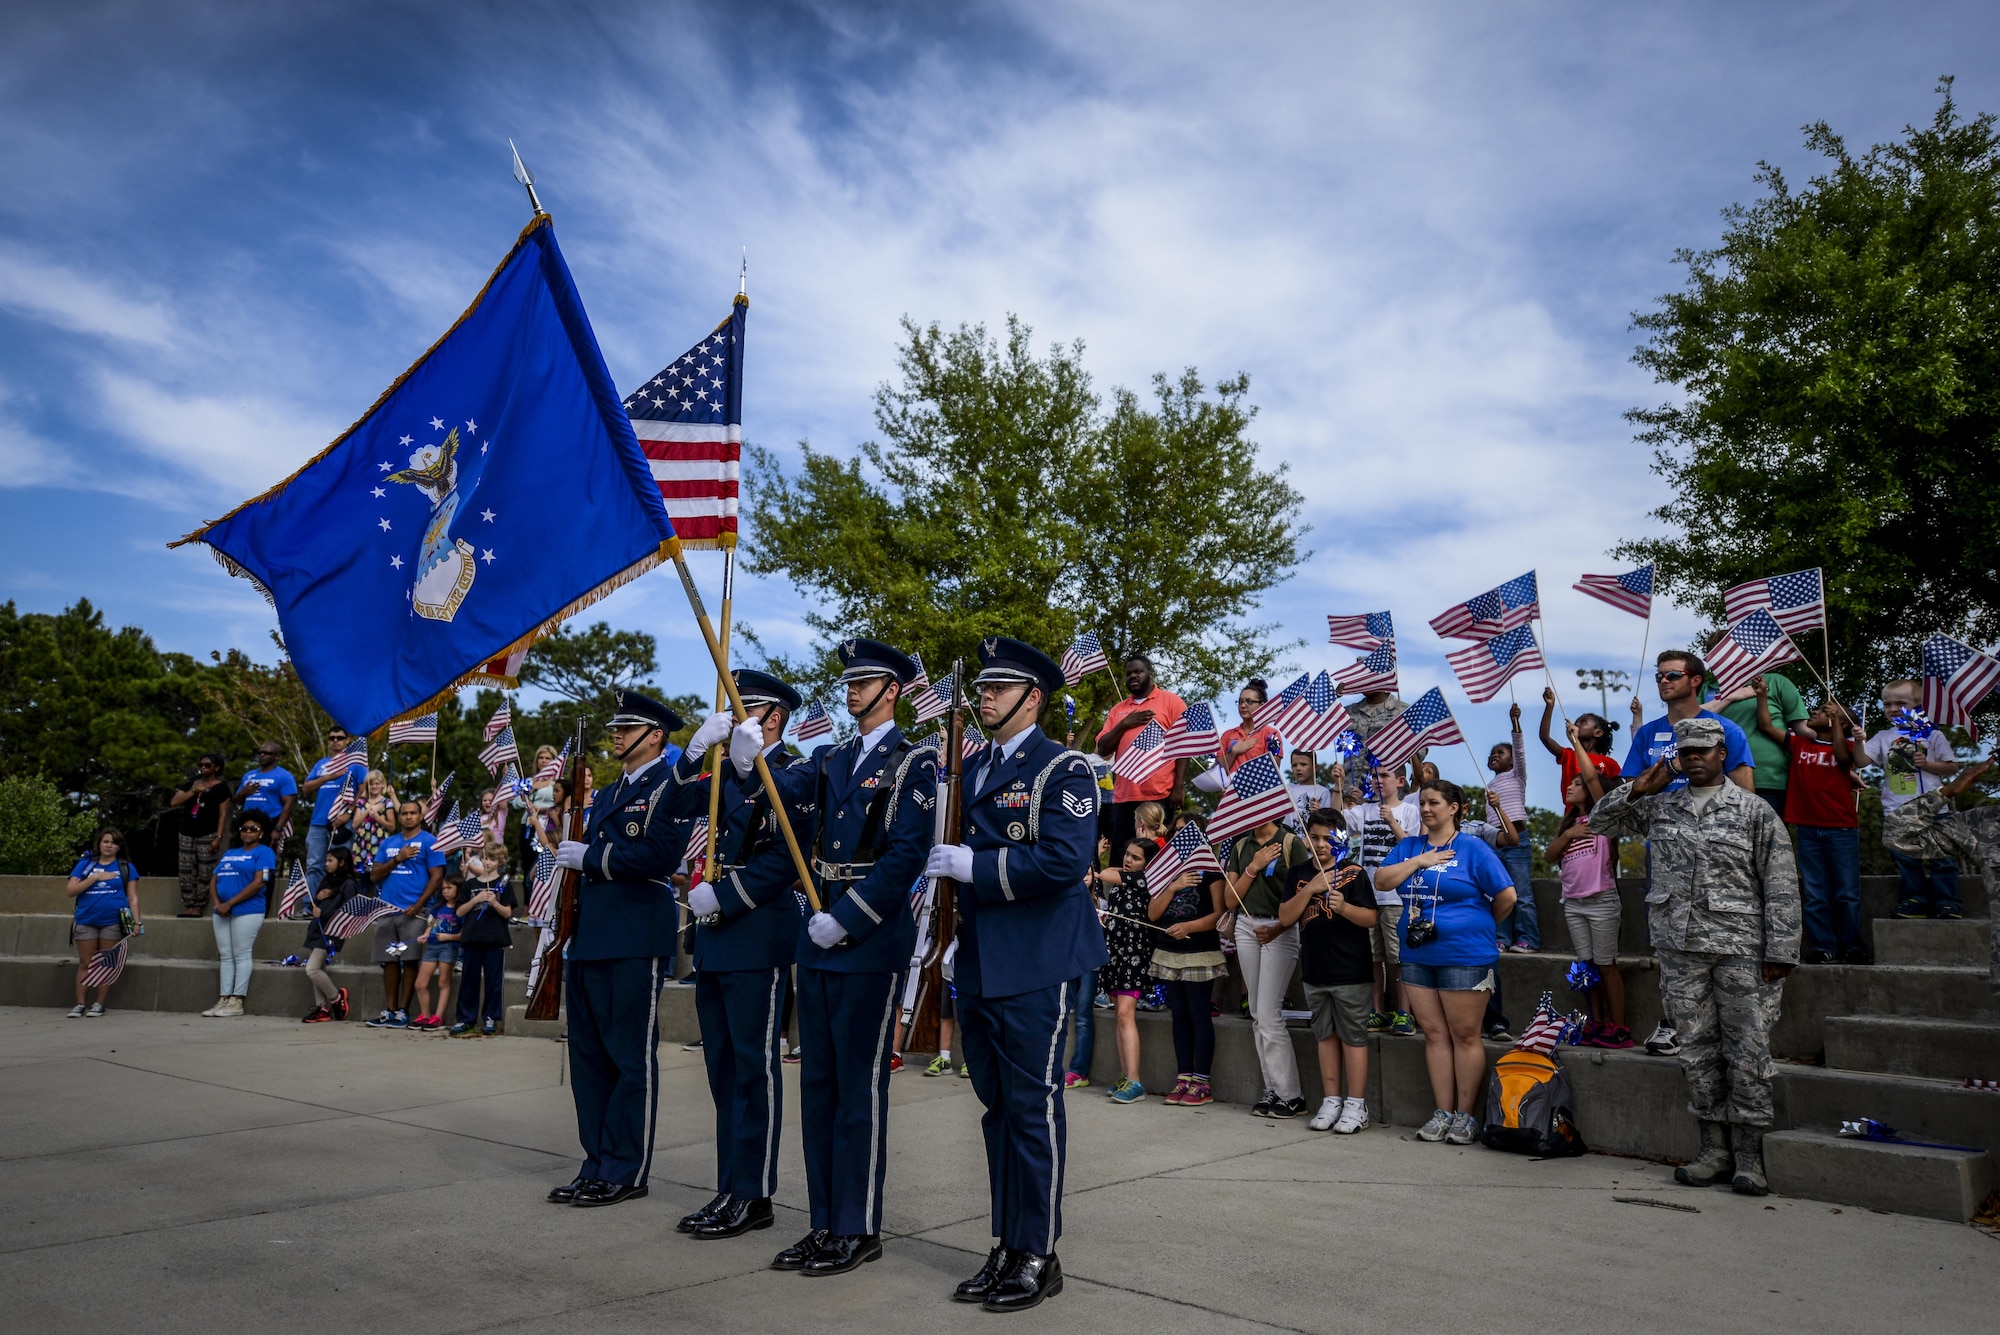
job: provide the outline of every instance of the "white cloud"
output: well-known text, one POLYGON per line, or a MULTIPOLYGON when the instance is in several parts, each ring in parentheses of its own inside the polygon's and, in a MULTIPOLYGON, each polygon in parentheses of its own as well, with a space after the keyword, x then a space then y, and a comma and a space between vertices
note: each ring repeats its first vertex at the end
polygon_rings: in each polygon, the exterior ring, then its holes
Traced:
POLYGON ((116 281, 86 275, 25 250, 11 247, 0 249, 0 307, 65 330, 120 342, 134 342, 160 348, 170 345, 176 326, 166 307, 157 301, 134 294, 116 281))
POLYGON ((123 440, 170 468, 215 485, 230 504, 261 491, 288 475, 330 441, 341 427, 314 421, 286 402, 247 395, 176 393, 148 380, 100 368, 96 373, 97 405, 106 424, 115 427, 123 440))

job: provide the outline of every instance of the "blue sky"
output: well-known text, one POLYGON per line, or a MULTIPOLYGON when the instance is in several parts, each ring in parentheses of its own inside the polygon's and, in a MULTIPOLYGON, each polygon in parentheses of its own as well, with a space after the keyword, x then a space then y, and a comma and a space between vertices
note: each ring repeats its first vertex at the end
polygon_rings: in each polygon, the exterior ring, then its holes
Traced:
MULTIPOLYGON (((1403 6, 1072 4, 1012 5, 10 5, 0 20, 0 165, 0 520, 5 596, 38 611, 86 597, 175 650, 267 649, 273 617, 252 588, 168 541, 288 473, 347 425, 460 311, 526 219, 504 142, 514 136, 533 165, 615 378, 628 388, 723 317, 744 247, 752 265, 746 435, 773 448, 847 451, 872 435, 871 392, 892 373, 898 316, 999 325, 1017 311, 1044 341, 1084 338, 1100 389, 1193 365, 1210 378, 1248 371, 1259 442, 1305 491, 1315 553, 1264 609, 1307 646, 1287 666, 1332 667, 1348 654, 1323 644, 1325 613, 1393 609, 1403 632, 1405 696, 1442 681, 1481 750, 1505 730, 1502 710, 1465 706, 1423 621, 1450 603, 1534 566, 1542 575, 1551 660, 1564 687, 1578 666, 1637 667, 1640 623, 1567 590, 1617 540, 1649 532, 1659 488, 1621 413, 1665 397, 1631 363, 1630 315, 1679 283, 1672 251, 1713 242, 1725 204, 1752 198, 1758 159, 1808 173, 1799 127, 1822 117, 1860 147, 1931 115, 1936 76, 1953 73, 1966 111, 2000 108, 2000 13, 1981 5, 1403 6)), ((669 576, 623 589, 592 613, 660 636, 665 686, 705 691, 706 665, 669 576)), ((741 611, 778 648, 803 644, 798 594, 746 580, 741 611)), ((1667 607, 1651 629, 1655 647, 1688 638, 1695 618, 1667 607)))

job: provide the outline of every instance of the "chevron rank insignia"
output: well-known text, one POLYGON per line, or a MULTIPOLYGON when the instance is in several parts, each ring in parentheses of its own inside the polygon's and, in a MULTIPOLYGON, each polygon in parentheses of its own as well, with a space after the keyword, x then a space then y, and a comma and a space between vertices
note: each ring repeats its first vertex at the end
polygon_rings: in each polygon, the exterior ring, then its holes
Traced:
POLYGON ((1065 791, 1061 796, 1064 809, 1077 819, 1086 819, 1095 815, 1095 806, 1090 798, 1065 791))

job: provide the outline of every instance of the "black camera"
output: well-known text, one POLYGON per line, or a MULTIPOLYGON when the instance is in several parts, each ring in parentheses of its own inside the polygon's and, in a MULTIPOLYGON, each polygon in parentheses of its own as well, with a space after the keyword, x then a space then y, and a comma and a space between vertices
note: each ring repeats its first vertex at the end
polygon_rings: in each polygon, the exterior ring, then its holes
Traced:
POLYGON ((1411 922, 1406 933, 1406 946, 1413 948, 1419 948, 1433 941, 1438 936, 1438 927, 1434 917, 1417 918, 1411 922))

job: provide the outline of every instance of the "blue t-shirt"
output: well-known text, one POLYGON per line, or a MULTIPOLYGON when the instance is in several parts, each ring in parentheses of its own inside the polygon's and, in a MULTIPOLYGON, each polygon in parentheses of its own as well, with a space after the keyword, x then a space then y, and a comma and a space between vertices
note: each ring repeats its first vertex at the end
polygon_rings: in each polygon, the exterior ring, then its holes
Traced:
MULTIPOLYGON (((345 778, 351 778, 357 795, 366 779, 366 765, 356 762, 348 765, 344 776, 338 773, 315 790, 313 810, 310 824, 323 827, 329 823, 331 809, 345 778)), ((329 772, 327 757, 314 763, 307 776, 309 781, 329 772)))
POLYGON ((238 847, 223 853, 215 868, 217 902, 227 902, 242 893, 259 871, 265 872, 265 880, 257 893, 231 910, 236 915, 266 913, 272 877, 277 865, 276 854, 270 846, 261 843, 251 848, 238 847))
POLYGON ((286 796, 296 796, 298 789, 294 776, 281 765, 268 770, 253 769, 247 772, 238 787, 250 784, 250 790, 243 799, 241 804, 243 811, 257 811, 275 821, 282 810, 282 799, 286 796))
POLYGON ((95 870, 114 870, 121 873, 120 879, 98 882, 79 894, 75 902, 74 921, 81 926, 101 927, 115 925, 120 921, 120 911, 130 908, 126 893, 126 884, 138 878, 130 863, 102 863, 95 856, 85 855, 69 873, 72 879, 80 879, 95 870))
MULTIPOLYGON (((1498 960, 1496 926, 1490 905, 1501 892, 1514 889, 1512 877, 1493 850, 1476 836, 1461 832, 1452 841, 1453 858, 1437 866, 1421 869, 1399 888, 1405 909, 1400 926, 1403 960, 1429 966, 1489 966, 1498 960), (1436 913, 1437 936, 1419 948, 1407 944, 1407 930, 1416 916, 1429 917, 1436 913)), ((1421 833, 1401 840, 1382 860, 1389 866, 1416 857, 1430 848, 1427 839, 1421 833)))
POLYGON ((383 901, 398 908, 409 908, 419 902, 429 882, 429 868, 443 868, 447 857, 434 848, 435 838, 430 832, 421 830, 411 836, 395 834, 383 840, 374 857, 374 863, 392 865, 392 869, 375 891, 383 901), (407 844, 421 847, 422 854, 397 862, 397 852, 407 844))
POLYGON ((433 912, 431 929, 426 938, 428 942, 436 944, 457 944, 457 942, 441 942, 440 937, 447 935, 462 934, 462 921, 454 908, 442 907, 433 912))
MULTIPOLYGON (((1635 778, 1663 758, 1674 756, 1677 750, 1672 722, 1664 715, 1645 723, 1636 731, 1622 769, 1625 778, 1635 778)), ((1725 775, 1740 766, 1755 766, 1747 738, 1737 724, 1721 715, 1704 708, 1698 716, 1716 720, 1723 727, 1726 748, 1725 775)), ((1688 785, 1685 775, 1675 775, 1666 790, 1670 791, 1688 785)))

